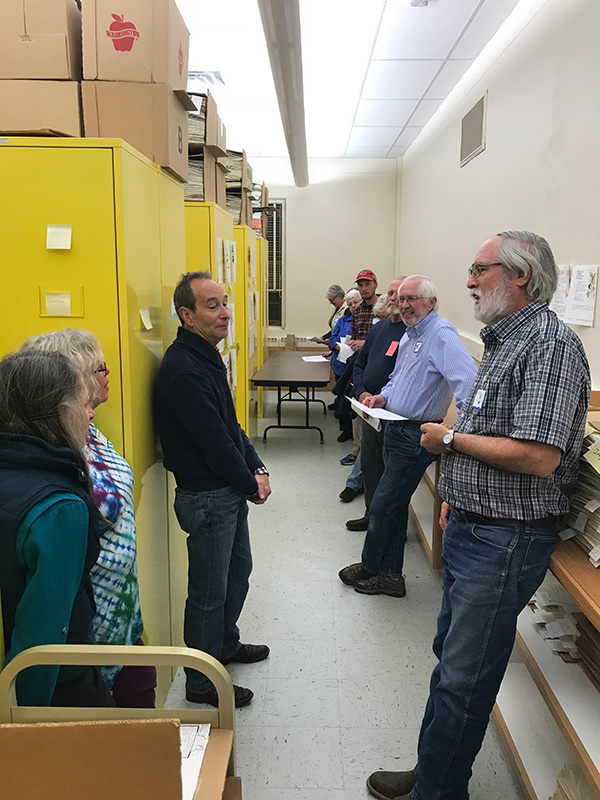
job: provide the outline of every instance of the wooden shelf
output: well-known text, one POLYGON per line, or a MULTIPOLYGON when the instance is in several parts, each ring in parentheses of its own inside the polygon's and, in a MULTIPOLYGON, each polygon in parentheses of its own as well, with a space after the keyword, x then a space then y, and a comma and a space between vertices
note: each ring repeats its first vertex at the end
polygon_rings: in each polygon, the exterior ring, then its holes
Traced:
POLYGON ((551 557, 550 568, 554 574, 595 627, 600 630, 600 571, 592 566, 586 554, 572 541, 560 541, 551 557))
POLYGON ((519 617, 516 645, 533 679, 572 752, 579 762, 596 794, 600 799, 600 737, 598 733, 598 720, 600 716, 600 693, 589 679, 580 665, 576 663, 566 663, 556 654, 550 651, 544 640, 535 629, 531 621, 531 610, 527 607, 519 617))

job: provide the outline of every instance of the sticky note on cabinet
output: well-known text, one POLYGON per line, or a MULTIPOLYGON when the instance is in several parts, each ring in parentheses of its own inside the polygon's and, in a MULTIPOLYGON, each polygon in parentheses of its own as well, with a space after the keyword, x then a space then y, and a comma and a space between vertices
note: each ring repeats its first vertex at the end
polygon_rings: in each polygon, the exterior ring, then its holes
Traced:
POLYGON ((68 292, 45 292, 45 303, 46 315, 53 316, 71 316, 71 294, 68 292))
POLYGON ((67 225, 47 224, 47 232, 46 249, 71 249, 72 235, 72 225, 67 225))
POLYGON ((144 307, 139 309, 140 316, 147 331, 153 328, 152 322, 151 322, 149 309, 148 307, 144 307))

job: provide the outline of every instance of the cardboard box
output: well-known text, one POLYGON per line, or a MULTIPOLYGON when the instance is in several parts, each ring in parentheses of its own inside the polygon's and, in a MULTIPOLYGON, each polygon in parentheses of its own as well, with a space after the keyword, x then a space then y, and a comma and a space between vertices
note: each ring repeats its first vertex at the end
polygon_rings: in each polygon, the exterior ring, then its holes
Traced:
POLYGON ((253 190, 252 169, 247 160, 245 151, 233 151, 229 150, 224 160, 224 162, 230 171, 227 181, 229 189, 240 190, 251 192, 253 190))
POLYGON ((85 137, 122 138, 153 161, 171 172, 184 182, 188 179, 187 112, 191 103, 185 92, 174 92, 165 84, 89 81, 83 81, 82 86, 82 99, 85 137))
POLYGON ((189 44, 189 33, 174 0, 121 0, 117 5, 111 0, 86 0, 83 4, 83 78, 87 80, 164 83, 169 85, 172 89, 185 91, 187 87, 189 44))
POLYGON ((0 0, 0 79, 35 79, 50 80, 63 79, 82 80, 81 12, 74 0, 0 0))
POLYGON ((202 113, 202 107, 204 104, 204 113, 205 117, 204 130, 204 141, 199 145, 195 144, 190 146, 190 152, 197 152, 202 148, 208 148, 216 156, 227 156, 226 141, 226 129, 217 112, 217 106, 214 99, 208 90, 203 93, 190 92, 189 94, 195 105, 197 113, 202 113))
MULTIPOLYGON (((1 800, 104 800, 108 797, 122 797, 128 800, 146 800, 151 797, 177 800, 182 797, 179 721, 170 719, 145 719, 78 722, 14 724, 0 725, 0 774, 2 778, 1 800)), ((226 776, 233 740, 232 730, 212 729, 200 771, 194 800, 241 800, 241 783, 238 779, 226 776)))
POLYGON ((80 83, 72 81, 10 80, 0 80, 0 132, 13 134, 82 136, 80 94, 80 83))
POLYGON ((215 202, 221 207, 226 210, 227 205, 226 202, 226 179, 227 167, 217 158, 216 169, 216 193, 215 202))

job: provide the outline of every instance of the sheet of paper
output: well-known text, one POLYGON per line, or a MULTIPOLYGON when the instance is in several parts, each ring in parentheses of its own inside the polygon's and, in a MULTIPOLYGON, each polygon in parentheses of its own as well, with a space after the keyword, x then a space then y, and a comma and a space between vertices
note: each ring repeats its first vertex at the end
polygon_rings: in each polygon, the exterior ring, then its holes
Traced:
POLYGON ((355 411, 361 415, 364 413, 377 419, 390 420, 405 420, 407 418, 394 413, 382 408, 370 408, 353 398, 348 398, 355 411))
POLYGON ((68 292, 45 292, 46 315, 67 316, 71 316, 71 294, 68 292))
POLYGON ((306 362, 318 362, 327 361, 328 359, 321 355, 316 355, 314 356, 304 356, 303 355, 302 360, 306 362))
POLYGON ((558 274, 558 278, 557 287, 550 305, 550 309, 556 313, 559 319, 563 320, 565 315, 569 288, 569 282, 568 267, 562 266, 557 266, 558 274))
POLYGON ((226 283, 229 284, 231 283, 231 243, 229 240, 225 240, 224 247, 225 264, 224 271, 224 278, 226 283))
POLYGON ((256 249, 251 247, 250 252, 250 266, 251 270, 250 274, 252 278, 256 278, 257 272, 257 268, 256 249))
POLYGON ((350 346, 340 340, 339 345, 338 361, 345 364, 348 358, 352 356, 354 352, 350 346))
POLYGON ((72 235, 72 225, 57 225, 47 224, 47 236, 46 249, 71 249, 72 235))
POLYGON ((237 260, 237 244, 234 240, 230 242, 231 250, 231 275, 232 281, 234 284, 236 280, 237 260))
POLYGON ((223 263, 223 242, 222 238, 218 237, 217 238, 216 254, 217 258, 217 283, 221 284, 224 282, 223 263))
POLYGON ((596 472, 600 474, 600 442, 598 442, 583 455, 584 459, 590 463, 596 472))
POLYGON ((235 311, 235 306, 232 302, 228 306, 230 314, 229 333, 229 338, 231 343, 235 343, 236 339, 235 311))
POLYGON ((139 309, 140 316, 146 330, 149 330, 153 328, 153 325, 151 321, 149 307, 144 307, 139 309))
POLYGON ((182 800, 193 800, 204 755, 208 742, 210 731, 210 724, 202 724, 198 725, 180 725, 181 751, 182 800))
POLYGON ((571 279, 564 319, 566 323, 593 327, 598 273, 598 265, 592 266, 573 266, 571 279))

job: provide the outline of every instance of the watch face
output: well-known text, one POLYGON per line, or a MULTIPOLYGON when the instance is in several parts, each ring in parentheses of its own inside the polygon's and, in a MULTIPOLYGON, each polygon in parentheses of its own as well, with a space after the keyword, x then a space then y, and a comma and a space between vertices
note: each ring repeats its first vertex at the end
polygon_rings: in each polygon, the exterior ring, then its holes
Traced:
POLYGON ((444 444, 449 444, 452 440, 452 433, 449 431, 444 434, 443 439, 444 444))

